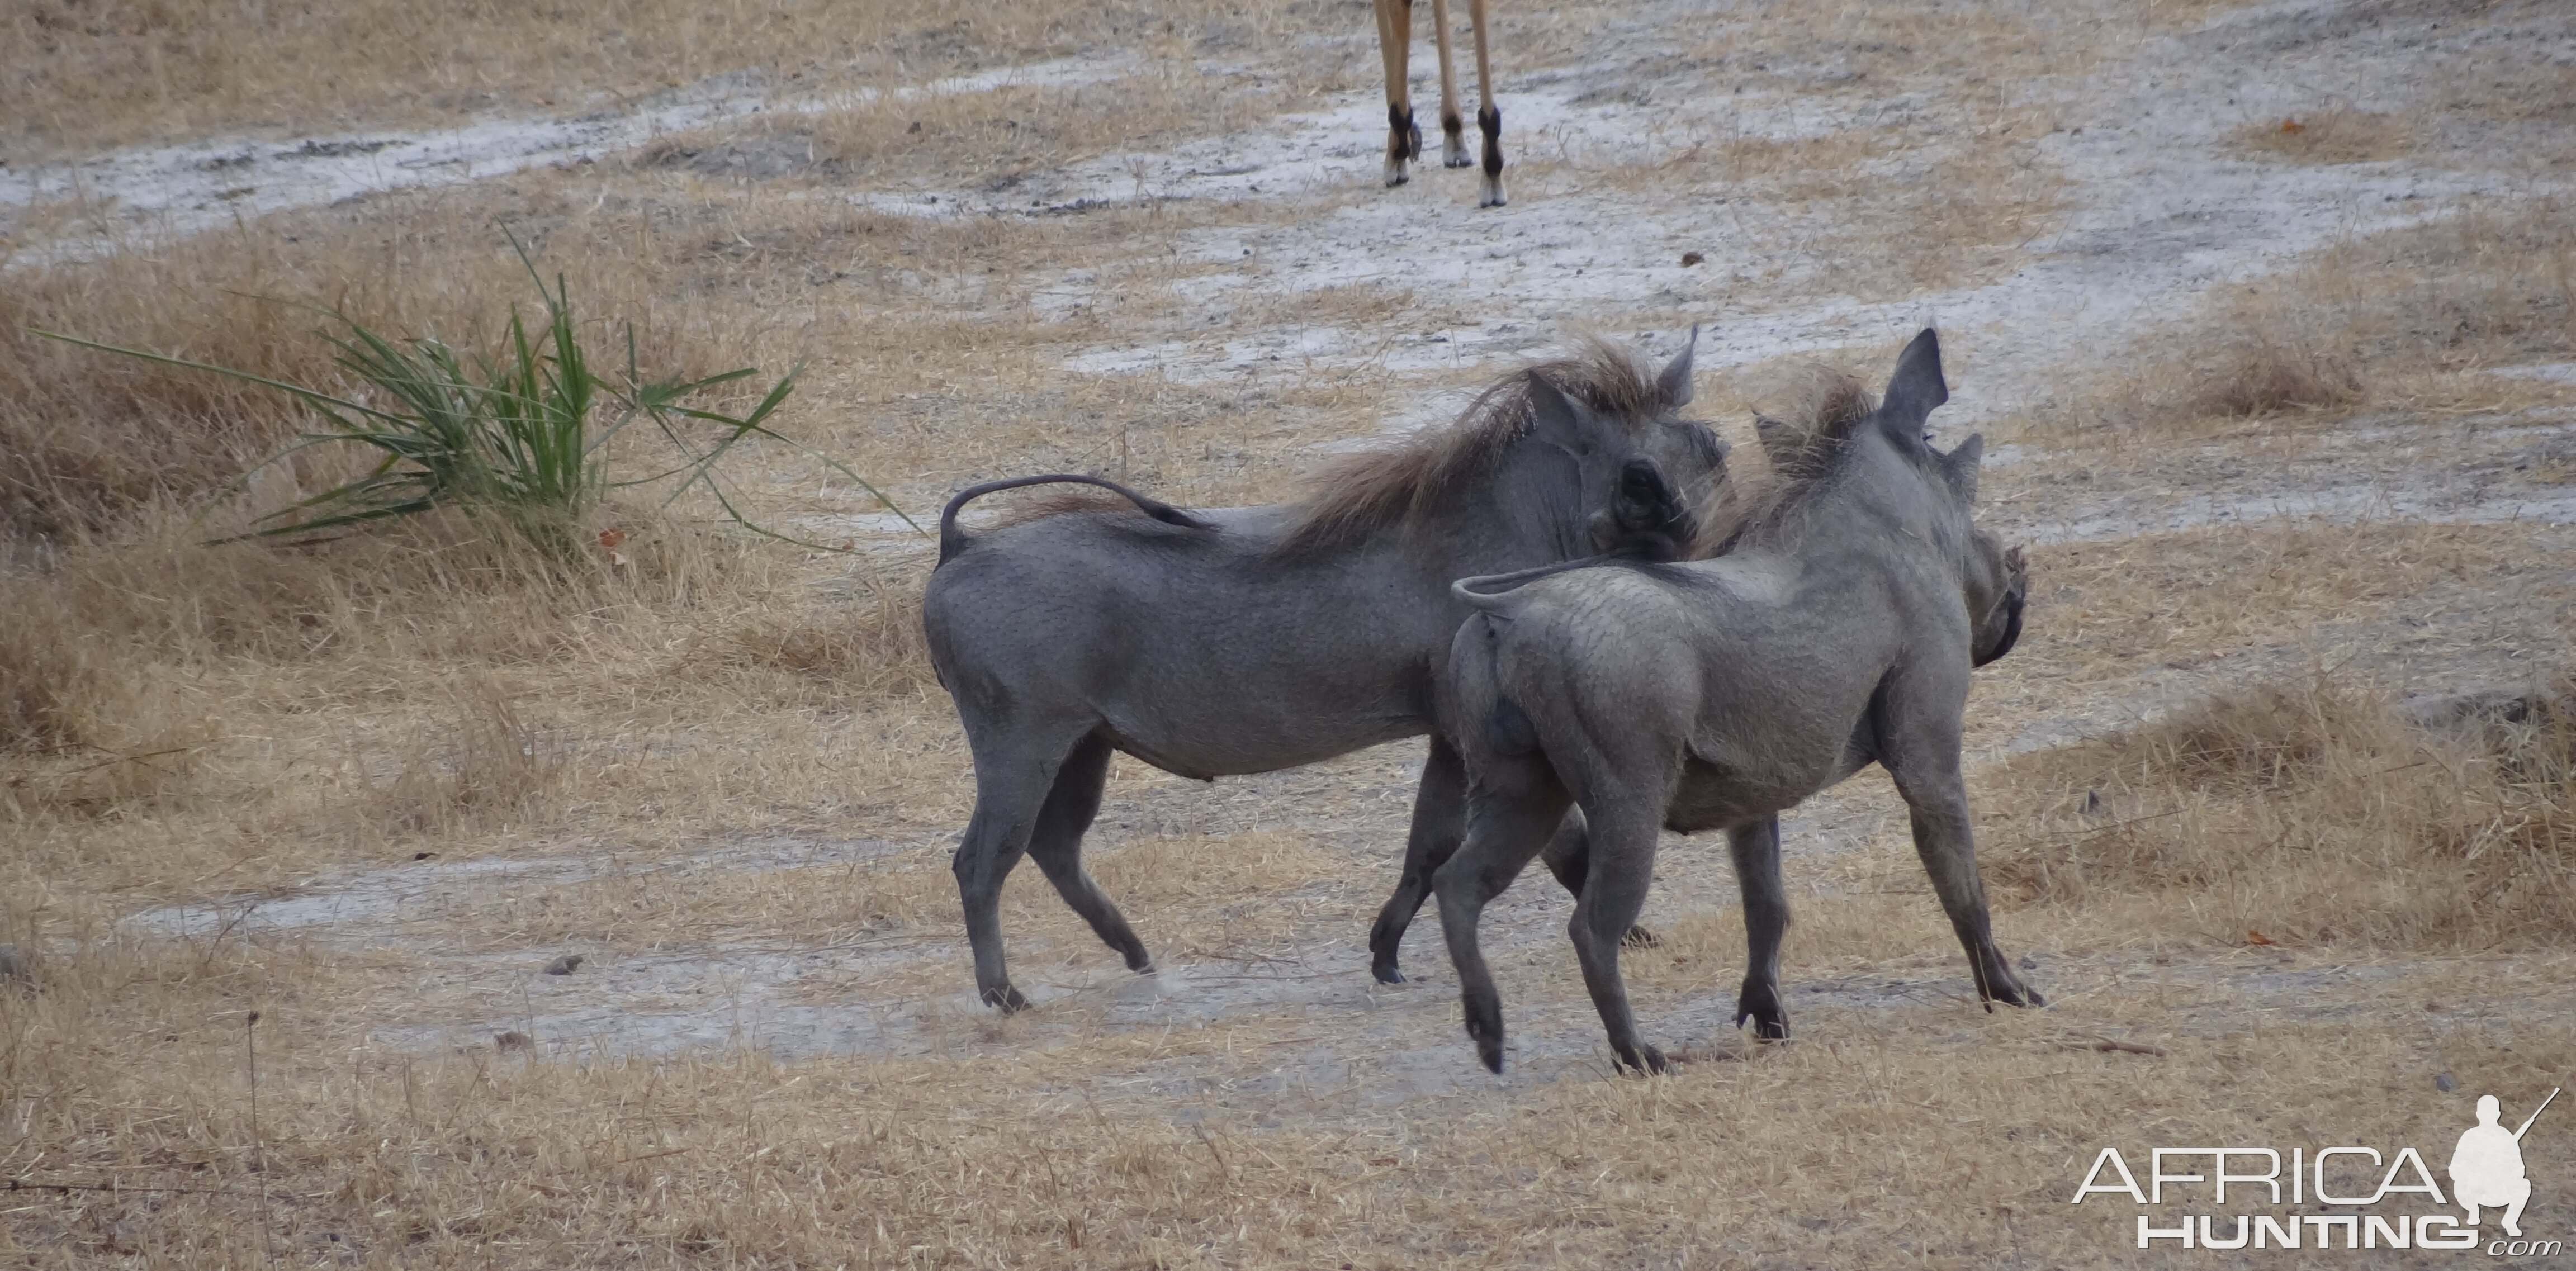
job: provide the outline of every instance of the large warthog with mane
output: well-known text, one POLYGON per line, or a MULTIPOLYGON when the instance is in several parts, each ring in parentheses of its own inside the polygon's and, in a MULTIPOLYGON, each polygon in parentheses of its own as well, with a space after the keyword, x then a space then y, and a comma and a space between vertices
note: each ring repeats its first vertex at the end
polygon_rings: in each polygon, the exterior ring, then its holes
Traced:
POLYGON ((1777 955, 1789 917, 1779 869, 1778 813, 1873 762, 1884 765, 1910 809, 1914 841, 1987 1001, 2039 1005, 1992 939, 1961 773, 1962 720, 1971 668, 2003 655, 2018 637, 2027 582, 2017 552, 2008 555, 1970 521, 1983 442, 1975 436, 1945 455, 1923 439, 1928 413, 1948 398, 1933 332, 1909 344, 1878 407, 1850 410, 1807 437, 1764 436, 1786 479, 1713 560, 1575 569, 1532 579, 1463 579, 1455 589, 1478 612, 1458 629, 1444 688, 1470 779, 1467 839, 1434 880, 1444 935, 1461 980, 1466 1027, 1487 1067, 1501 1071, 1504 1035, 1498 991, 1478 948, 1478 917, 1579 805, 1589 828, 1589 864, 1569 932, 1619 1063, 1646 1072, 1665 1068, 1663 1055, 1639 1039, 1618 965, 1620 945, 1645 901, 1660 831, 1727 830, 1744 900, 1750 957, 1738 1009, 1763 1038, 1786 1038, 1777 955))
MULTIPOLYGON (((1120 750, 1174 774, 1199 778, 1275 771, 1433 730, 1434 687, 1468 605, 1452 595, 1452 581, 1605 553, 1667 559, 1694 536, 1698 503, 1722 475, 1725 448, 1708 428, 1676 414, 1692 398, 1690 350, 1653 376, 1619 351, 1599 345, 1582 357, 1540 366, 1496 383, 1451 427, 1338 464, 1306 502, 1185 512, 1092 477, 1050 476, 991 483, 962 491, 942 513, 940 560, 928 584, 923 615, 934 667, 956 703, 973 754, 978 796, 954 862, 982 1000, 1011 1011, 1028 1004, 1007 975, 997 904, 1005 877, 1024 853, 1033 857, 1066 902, 1136 971, 1151 968, 1145 947, 1081 865, 1080 843, 1099 806, 1110 753, 1120 750), (956 523, 964 504, 995 489, 1072 481, 1112 490, 1119 503, 1063 510, 976 534, 956 523)), ((1463 783, 1455 749, 1435 736, 1416 797, 1408 860, 1445 858, 1461 832, 1463 783)), ((1379 953, 1380 978, 1397 978, 1391 941, 1379 953)))

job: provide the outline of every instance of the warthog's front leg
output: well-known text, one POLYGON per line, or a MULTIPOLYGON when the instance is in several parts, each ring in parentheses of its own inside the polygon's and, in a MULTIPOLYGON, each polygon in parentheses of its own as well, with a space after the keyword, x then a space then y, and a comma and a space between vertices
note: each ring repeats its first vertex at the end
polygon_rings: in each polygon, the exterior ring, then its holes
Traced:
POLYGON ((1496 786, 1480 785, 1468 798, 1466 843, 1434 877, 1444 936, 1460 980, 1466 1029, 1484 1065, 1497 1074, 1503 1071, 1504 1033, 1498 991, 1479 947, 1477 925, 1483 908, 1509 884, 1546 843, 1570 804, 1570 797, 1546 770, 1543 761, 1496 765, 1518 770, 1496 786))
POLYGON ((1737 827, 1729 832, 1729 844, 1740 888, 1748 942, 1748 967, 1739 993, 1738 1027, 1751 1020, 1756 1040, 1783 1041, 1790 1035, 1779 987, 1779 950, 1791 918, 1782 881, 1778 821, 1776 816, 1755 824, 1737 827))
POLYGON ((1969 959, 1979 996, 1990 1005, 1997 1000, 2016 1006, 2044 1006, 2044 997, 2024 985, 1992 938, 1989 911, 1975 857, 1964 785, 1953 762, 1943 771, 1927 775, 1889 768, 1909 807, 1914 842, 1936 892, 1969 959))

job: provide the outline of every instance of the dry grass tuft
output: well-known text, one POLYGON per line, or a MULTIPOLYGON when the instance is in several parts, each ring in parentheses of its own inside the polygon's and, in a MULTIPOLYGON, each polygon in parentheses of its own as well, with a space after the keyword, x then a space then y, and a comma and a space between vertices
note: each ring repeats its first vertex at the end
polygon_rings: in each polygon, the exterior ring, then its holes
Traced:
POLYGON ((767 607, 750 613, 728 635, 718 656, 747 667, 788 673, 827 686, 833 696, 847 700, 866 700, 924 691, 937 687, 921 623, 921 601, 928 574, 926 563, 893 567, 864 561, 847 584, 847 602, 824 613, 780 613, 767 607))
POLYGON ((2523 721, 2434 736, 2399 720, 2383 697, 2325 676, 2221 697, 2113 736, 2015 760, 1996 781, 2006 795, 1986 807, 2027 807, 1987 841, 1986 875, 2001 893, 2105 915, 2105 934, 2135 921, 2195 931, 2222 942, 2342 943, 2389 950, 2444 951, 2563 945, 2576 930, 2576 711, 2565 684, 2534 700, 2523 721))
POLYGON ((2413 126, 2396 115, 2336 107, 2289 119, 2248 123, 2231 135, 2235 145, 2243 150, 2298 162, 2322 164, 2344 164, 2385 161, 2410 155, 2419 144, 2413 126))
POLYGON ((675 0, 629 0, 605 7, 477 7, 468 14, 369 0, 160 0, 152 5, 104 8, 74 0, 35 0, 0 10, 0 63, 17 69, 0 87, 0 116, 16 121, 27 158, 51 158, 96 147, 245 131, 275 134, 289 121, 325 119, 378 128, 461 122, 492 110, 565 115, 629 105, 721 74, 736 77, 722 89, 820 97, 908 84, 976 68, 1032 63, 1103 48, 1151 46, 1179 66, 1216 41, 1285 44, 1297 35, 1344 26, 1321 6, 1204 5, 1172 14, 1055 2, 967 12, 920 0, 851 7, 804 0, 758 0, 714 8, 675 0))
POLYGON ((2237 353, 2233 360, 2203 373, 2189 400, 2189 409, 2199 416, 2234 419, 2257 418, 2293 412, 2343 411, 2361 405, 2367 398, 2358 373, 2349 364, 2329 356, 2265 341, 2237 353))
POLYGON ((540 811, 569 779, 569 757, 562 739, 528 722, 507 690, 488 676, 477 675, 450 687, 446 721, 409 738, 387 781, 361 770, 367 819, 403 835, 444 834, 520 820, 540 811))
POLYGON ((2576 209, 2552 195, 2508 203, 2471 203, 2447 217, 2336 244, 2287 273, 2224 292, 2186 336, 2153 336, 2085 387, 2073 405, 2027 423, 2041 434, 2085 427, 2171 430, 2215 420, 2341 419, 2364 407, 2395 411, 2434 409, 2451 415, 2507 410, 2551 398, 2547 380, 2495 377, 2492 369, 2576 359, 2576 209))

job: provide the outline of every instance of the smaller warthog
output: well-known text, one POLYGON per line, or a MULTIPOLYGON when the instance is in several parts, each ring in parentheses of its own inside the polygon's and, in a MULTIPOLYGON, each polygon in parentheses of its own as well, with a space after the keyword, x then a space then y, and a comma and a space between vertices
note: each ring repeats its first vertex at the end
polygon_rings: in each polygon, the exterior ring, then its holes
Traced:
POLYGON ((1750 955, 1738 1009, 1765 1039, 1788 1035, 1778 984, 1778 949, 1789 918, 1780 878, 1777 814, 1874 761, 1884 765, 1911 811, 1915 845, 1968 956, 1981 998, 2039 1005, 1994 942, 1974 855, 1959 752, 1971 668, 2004 655, 2018 636, 2026 582, 2017 552, 2008 556, 1970 520, 1983 442, 1974 436, 1945 456, 1923 439, 1928 412, 1947 399, 1935 336, 1928 329, 1905 349, 1881 405, 1866 410, 1865 396, 1805 438, 1764 437, 1784 480, 1715 560, 1577 569, 1534 579, 1461 580, 1456 591, 1480 612, 1460 626, 1447 670, 1448 711, 1469 771, 1467 839, 1434 880, 1444 934, 1462 983, 1466 1028, 1486 1066, 1501 1072, 1504 1034, 1498 992, 1477 944, 1478 916, 1556 832, 1569 804, 1579 805, 1589 825, 1589 862, 1569 930, 1589 989, 1622 1066, 1659 1072, 1667 1061, 1639 1039, 1618 965, 1621 938, 1640 914, 1662 830, 1727 830, 1743 896, 1750 955))
MULTIPOLYGON (((1432 730, 1436 677, 1468 608, 1450 592, 1453 580, 1605 553, 1669 557, 1694 535, 1699 498, 1722 475, 1724 448, 1709 429, 1676 414, 1692 395, 1688 349, 1657 376, 1607 346, 1500 381, 1452 427, 1342 462, 1304 503, 1183 512, 1092 477, 1050 476, 976 486, 955 496, 941 517, 940 561, 927 586, 923 614, 933 665, 956 705, 975 760, 976 809, 953 859, 982 1000, 1008 1010, 1027 1005, 1007 975, 998 908, 1002 882, 1024 853, 1033 857, 1066 902, 1135 970, 1151 965, 1141 941, 1081 865, 1080 843, 1097 810, 1113 750, 1195 779, 1274 771, 1432 730), (965 503, 998 489, 1048 481, 1103 486, 1121 498, 971 534, 956 523, 965 503)), ((1435 736, 1417 794, 1408 860, 1437 859, 1460 834, 1462 785, 1454 749, 1435 736)), ((1397 978, 1391 939, 1377 953, 1380 977, 1397 978)))

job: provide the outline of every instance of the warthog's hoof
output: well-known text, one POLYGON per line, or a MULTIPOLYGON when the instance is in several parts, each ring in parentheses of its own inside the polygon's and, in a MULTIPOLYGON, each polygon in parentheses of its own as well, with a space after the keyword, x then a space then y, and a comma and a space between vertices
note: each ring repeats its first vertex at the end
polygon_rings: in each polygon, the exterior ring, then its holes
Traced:
POLYGON ((1992 1013, 1994 1005, 1998 1002, 2011 1006, 2024 1008, 2043 1007, 2047 1006, 2046 999, 2037 990, 2017 985, 1999 985, 1993 987, 1985 996, 1983 1004, 1988 1013, 1992 1013))
POLYGON ((1622 948, 1637 949, 1657 947, 1660 943, 1659 937, 1641 925, 1633 925, 1620 941, 1622 948))
POLYGON ((1503 1051, 1504 1045, 1503 1032, 1498 1009, 1483 1013, 1470 1006, 1465 1026, 1476 1047, 1480 1061, 1493 1073, 1500 1075, 1504 1069, 1503 1051))
POLYGON ((1664 1075, 1675 1071, 1676 1063, 1652 1045, 1639 1044, 1633 1052, 1622 1052, 1617 1057, 1619 1067, 1624 1071, 1630 1071, 1642 1075, 1664 1075))
POLYGON ((1740 1028, 1751 1020, 1755 1039, 1759 1042, 1785 1042, 1790 1037, 1784 1005, 1780 1001, 1776 985, 1768 981, 1748 977, 1739 992, 1739 1010, 1734 1022, 1740 1028))
POLYGON ((1372 965, 1372 975, 1378 982, 1391 985, 1407 983, 1407 979, 1393 962, 1385 962, 1372 965))
POLYGON ((1032 1004, 1013 986, 1005 984, 996 988, 985 989, 981 995, 983 1003, 997 1008, 1005 1014, 1016 1013, 1029 1008, 1032 1004))

